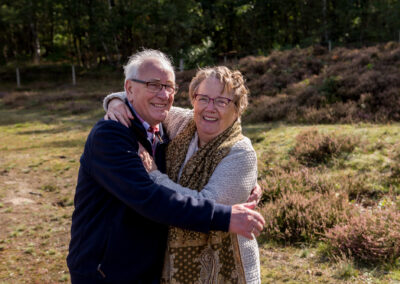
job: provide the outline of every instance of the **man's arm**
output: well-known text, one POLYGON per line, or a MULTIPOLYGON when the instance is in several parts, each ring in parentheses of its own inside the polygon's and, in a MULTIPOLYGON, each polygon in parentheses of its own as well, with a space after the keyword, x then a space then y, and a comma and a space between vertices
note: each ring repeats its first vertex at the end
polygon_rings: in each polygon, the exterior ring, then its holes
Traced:
POLYGON ((110 121, 102 121, 89 137, 86 152, 88 164, 84 165, 96 181, 104 188, 121 201, 141 215, 158 222, 196 231, 206 232, 213 230, 231 231, 251 238, 251 232, 253 227, 260 231, 264 221, 258 213, 247 209, 242 205, 236 205, 232 208, 223 205, 215 204, 209 200, 198 200, 190 197, 186 197, 168 188, 153 183, 149 177, 137 153, 138 147, 136 142, 133 138, 131 130, 118 123, 110 121))
POLYGON ((193 190, 182 186, 174 182, 166 175, 157 170, 150 172, 149 175, 156 183, 161 184, 178 192, 186 196, 191 196, 195 198, 207 198, 219 203, 229 205, 246 201, 255 185, 257 180, 257 157, 248 140, 243 140, 235 145, 227 156, 223 158, 214 171, 208 182, 201 191, 193 190))

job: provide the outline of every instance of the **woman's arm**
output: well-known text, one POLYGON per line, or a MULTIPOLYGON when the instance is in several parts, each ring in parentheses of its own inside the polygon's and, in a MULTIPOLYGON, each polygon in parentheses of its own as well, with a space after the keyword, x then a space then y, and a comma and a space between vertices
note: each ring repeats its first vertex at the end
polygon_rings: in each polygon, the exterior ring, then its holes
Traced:
MULTIPOLYGON (((121 123, 128 127, 131 125, 129 120, 133 118, 128 108, 123 102, 126 98, 126 92, 119 92, 110 94, 104 98, 103 102, 103 106, 106 112, 105 118, 106 120, 110 119, 121 123), (115 102, 116 99, 122 102, 115 102)), ((162 123, 165 128, 170 139, 173 139, 178 133, 184 129, 190 120, 193 116, 193 110, 176 107, 172 107, 169 112, 166 118, 162 123)))
POLYGON ((169 179, 168 176, 158 171, 149 172, 150 176, 156 183, 161 184, 174 190, 184 195, 199 198, 205 198, 214 200, 219 203, 226 204, 234 204, 238 202, 245 202, 256 183, 257 179, 257 160, 255 151, 254 151, 248 138, 245 138, 234 145, 229 153, 218 165, 206 186, 200 192, 182 186, 169 179))
POLYGON ((106 96, 103 101, 103 107, 106 112, 108 111, 108 106, 111 100, 116 99, 120 99, 118 100, 124 101, 126 98, 126 94, 123 90, 123 92, 120 92, 112 93, 106 96))

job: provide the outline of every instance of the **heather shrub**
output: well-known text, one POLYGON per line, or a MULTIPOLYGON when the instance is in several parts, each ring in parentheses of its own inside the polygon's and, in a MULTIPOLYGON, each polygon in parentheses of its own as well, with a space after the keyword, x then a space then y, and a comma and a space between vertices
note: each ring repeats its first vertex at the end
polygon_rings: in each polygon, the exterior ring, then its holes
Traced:
POLYGON ((348 194, 349 200, 353 201, 353 200, 367 207, 370 206, 376 205, 377 200, 383 196, 384 192, 377 187, 377 180, 375 180, 379 178, 358 174, 360 175, 347 175, 341 176, 338 181, 340 184, 340 188, 348 194))
POLYGON ((275 51, 266 57, 246 57, 239 61, 239 68, 248 79, 248 85, 253 95, 257 98, 265 96, 271 97, 252 101, 249 108, 249 114, 250 121, 271 121, 282 120, 298 123, 331 123, 342 122, 351 123, 363 121, 379 122, 400 121, 400 79, 398 67, 400 63, 400 44, 392 42, 385 45, 380 45, 359 49, 337 48, 328 53, 319 47, 281 51, 275 51))
POLYGON ((337 188, 335 184, 325 178, 316 169, 303 167, 299 169, 289 169, 277 168, 267 173, 266 177, 260 181, 260 186, 264 189, 263 191, 262 202, 273 201, 280 198, 285 194, 296 192, 303 194, 314 193, 327 193, 335 191, 337 188))
POLYGON ((262 96, 251 101, 252 108, 251 106, 245 114, 244 119, 248 122, 271 121, 283 120, 288 113, 296 111, 296 106, 288 96, 284 95, 280 95, 275 97, 266 96, 262 96))
POLYGON ((263 232, 263 238, 280 242, 295 244, 299 242, 306 242, 311 243, 321 239, 326 231, 338 224, 345 222, 351 214, 352 207, 348 202, 346 195, 338 192, 324 193, 315 193, 306 195, 296 192, 284 192, 281 197, 272 202, 266 203, 261 210, 266 222, 265 228, 263 232))
POLYGON ((391 181, 396 183, 400 183, 400 143, 396 143, 398 144, 393 145, 389 155, 390 160, 391 158, 390 167, 390 177, 391 181))
POLYGON ((392 209, 380 210, 376 209, 373 211, 364 211, 351 217, 347 223, 339 224, 327 231, 324 237, 325 241, 329 244, 332 255, 344 255, 350 257, 355 261, 364 264, 370 265, 386 263, 395 263, 400 256, 400 213, 392 209))
POLYGON ((297 117, 292 117, 291 113, 288 116, 288 121, 293 122, 316 123, 330 124, 339 122, 340 123, 354 123, 367 120, 372 120, 372 117, 369 113, 359 109, 356 102, 352 101, 346 102, 337 102, 327 106, 323 108, 307 107, 299 107, 297 111, 297 117))
POLYGON ((273 51, 268 57, 258 56, 260 57, 249 56, 244 58, 239 61, 239 68, 248 79, 248 85, 253 95, 257 96, 262 95, 274 96, 280 93, 291 84, 301 81, 316 74, 319 74, 323 67, 322 59, 314 54, 313 48, 301 49, 296 48, 288 51, 273 51))
POLYGON ((356 146, 359 140, 356 137, 343 135, 338 136, 334 134, 325 134, 321 133, 316 129, 302 131, 296 138, 296 143, 292 150, 291 148, 290 154, 296 158, 301 164, 308 166, 316 166, 320 164, 328 162, 331 158, 336 157, 342 153, 351 153, 356 146))

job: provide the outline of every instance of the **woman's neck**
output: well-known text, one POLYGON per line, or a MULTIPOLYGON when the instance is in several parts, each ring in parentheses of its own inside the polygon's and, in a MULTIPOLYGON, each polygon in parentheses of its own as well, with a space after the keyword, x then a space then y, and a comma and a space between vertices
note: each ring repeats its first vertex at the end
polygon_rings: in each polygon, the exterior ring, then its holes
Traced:
POLYGON ((211 139, 210 138, 202 137, 197 131, 198 139, 198 146, 199 148, 202 147, 208 143, 211 139))

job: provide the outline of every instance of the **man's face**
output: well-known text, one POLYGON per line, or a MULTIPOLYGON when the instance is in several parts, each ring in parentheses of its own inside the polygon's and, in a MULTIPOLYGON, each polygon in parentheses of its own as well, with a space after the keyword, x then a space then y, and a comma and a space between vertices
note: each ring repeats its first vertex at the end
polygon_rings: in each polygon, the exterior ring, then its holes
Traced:
MULTIPOLYGON (((166 117, 173 103, 174 97, 174 92, 170 93, 163 86, 161 90, 154 92, 150 91, 145 84, 144 84, 127 80, 125 84, 125 91, 126 89, 128 99, 131 103, 135 110, 139 115, 142 118, 152 126, 154 126, 163 121, 166 117)), ((175 86, 174 73, 170 70, 166 70, 158 60, 154 59, 149 59, 142 64, 139 69, 138 79, 147 82, 155 82, 172 86, 175 86)))

